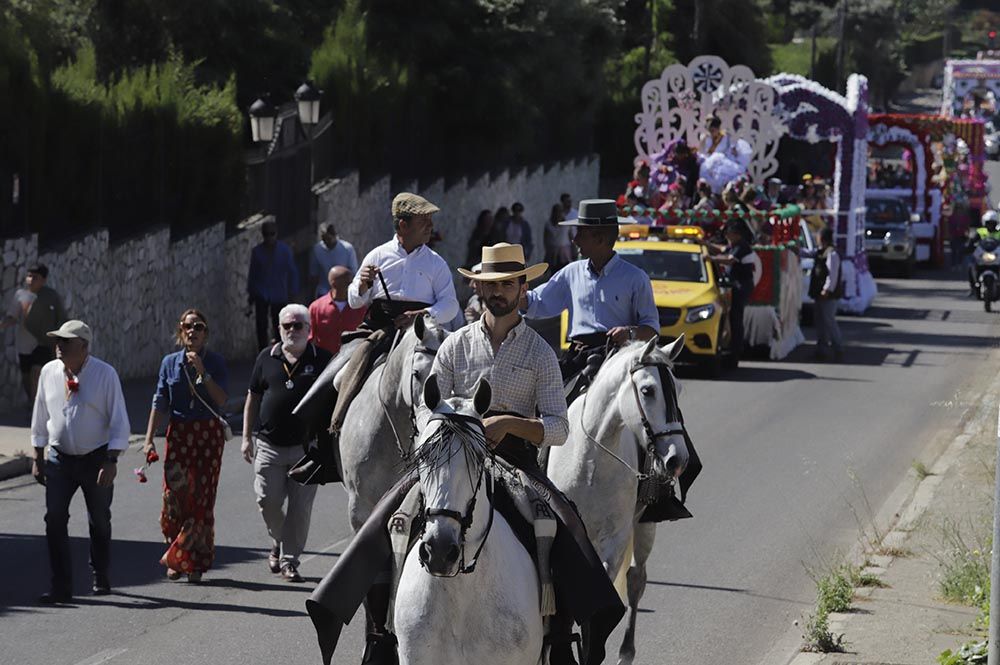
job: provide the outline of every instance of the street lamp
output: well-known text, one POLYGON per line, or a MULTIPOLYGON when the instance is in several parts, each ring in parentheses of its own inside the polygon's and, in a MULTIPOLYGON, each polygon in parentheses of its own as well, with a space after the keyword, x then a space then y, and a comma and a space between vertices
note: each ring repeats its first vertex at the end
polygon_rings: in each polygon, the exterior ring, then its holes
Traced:
POLYGON ((277 114, 277 110, 274 106, 259 97, 249 108, 249 113, 253 142, 269 142, 273 140, 277 114))
POLYGON ((298 113, 300 121, 304 126, 311 126, 319 123, 320 113, 320 101, 322 92, 318 90, 309 82, 304 82, 296 91, 294 96, 298 106, 298 113))

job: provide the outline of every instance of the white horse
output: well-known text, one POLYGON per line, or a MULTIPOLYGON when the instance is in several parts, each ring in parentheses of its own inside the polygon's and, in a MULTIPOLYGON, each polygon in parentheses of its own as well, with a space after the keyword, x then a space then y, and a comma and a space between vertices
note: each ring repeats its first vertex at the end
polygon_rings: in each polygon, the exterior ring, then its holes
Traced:
POLYGON ((473 399, 452 398, 442 402, 433 374, 424 385, 424 401, 433 414, 420 434, 416 455, 425 506, 425 526, 418 545, 409 552, 405 561, 395 600, 395 623, 401 665, 536 665, 540 660, 543 641, 543 624, 539 603, 539 582, 533 561, 501 514, 493 511, 489 489, 491 485, 489 457, 480 420, 490 405, 491 390, 487 380, 478 381, 473 399))
POLYGON ((683 347, 682 337, 660 350, 654 340, 632 343, 608 359, 601 368, 586 393, 574 401, 568 412, 570 428, 566 444, 550 450, 547 469, 551 480, 576 503, 595 548, 620 593, 628 597, 629 622, 619 654, 619 664, 631 663, 635 655, 634 636, 638 605, 646 584, 645 564, 651 552, 655 536, 655 523, 638 523, 646 504, 637 501, 639 474, 648 472, 660 482, 668 482, 679 474, 687 464, 689 454, 679 418, 675 395, 680 390, 670 370, 673 360, 683 347), (651 468, 640 467, 642 450, 650 456, 651 468), (666 386, 661 379, 661 368, 669 379, 666 386))
POLYGON ((351 527, 356 533, 366 521, 375 505, 400 477, 405 455, 409 453, 416 438, 416 414, 419 410, 422 385, 430 373, 436 353, 441 343, 449 333, 428 318, 418 317, 389 355, 385 363, 373 370, 346 413, 339 440, 339 447, 343 471, 343 485, 348 495, 348 510, 351 527))

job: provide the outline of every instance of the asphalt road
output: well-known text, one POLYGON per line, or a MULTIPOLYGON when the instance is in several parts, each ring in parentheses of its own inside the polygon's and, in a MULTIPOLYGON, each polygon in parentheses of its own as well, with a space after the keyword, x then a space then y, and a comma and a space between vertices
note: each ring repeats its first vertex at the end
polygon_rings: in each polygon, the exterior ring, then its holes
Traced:
MULTIPOLYGON (((786 362, 752 361, 718 382, 683 376, 682 408, 706 469, 688 497, 694 519, 662 526, 649 569, 649 584, 639 620, 637 663, 740 664, 786 663, 791 623, 813 604, 813 587, 803 564, 815 565, 852 545, 859 535, 855 517, 881 505, 915 461, 942 445, 964 409, 994 374, 999 315, 986 315, 977 301, 967 298, 958 273, 923 273, 913 280, 880 280, 880 295, 866 316, 841 319, 850 348, 843 365, 812 364, 810 346, 801 347, 786 362)), ((349 539, 344 493, 338 486, 321 488, 313 516, 310 552, 301 569, 311 583, 297 586, 285 584, 265 569, 267 538, 253 498, 250 469, 234 444, 226 451, 217 506, 217 564, 200 587, 166 580, 157 561, 163 549, 158 528, 159 482, 140 485, 128 476, 141 457, 132 451, 123 459, 114 502, 113 595, 96 599, 82 594, 74 607, 45 608, 34 603, 48 582, 41 488, 25 478, 0 483, 0 660, 3 665, 112 665, 303 663, 319 661, 312 627, 302 608, 308 589, 328 570, 349 539)), ((85 510, 78 495, 71 520, 78 594, 88 588, 85 510)), ((344 633, 337 663, 359 661, 363 624, 359 617, 344 633)))

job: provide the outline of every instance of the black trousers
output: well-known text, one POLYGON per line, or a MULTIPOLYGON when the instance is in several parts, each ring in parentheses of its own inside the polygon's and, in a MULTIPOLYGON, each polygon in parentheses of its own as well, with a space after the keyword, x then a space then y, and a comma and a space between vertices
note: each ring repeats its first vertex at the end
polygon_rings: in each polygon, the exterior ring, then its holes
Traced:
POLYGON ((731 348, 733 355, 737 358, 741 358, 744 350, 745 331, 744 330, 744 314, 749 298, 750 291, 745 289, 733 289, 730 311, 731 348))
POLYGON ((288 303, 271 303, 261 298, 254 298, 256 332, 258 343, 258 347, 262 349, 268 346, 272 340, 280 339, 278 328, 278 317, 280 310, 288 303))

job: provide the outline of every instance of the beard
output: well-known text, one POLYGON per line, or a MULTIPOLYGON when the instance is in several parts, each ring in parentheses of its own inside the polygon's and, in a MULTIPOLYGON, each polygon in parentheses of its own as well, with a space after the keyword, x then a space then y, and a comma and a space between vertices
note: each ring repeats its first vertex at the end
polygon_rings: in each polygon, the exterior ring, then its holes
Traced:
POLYGON ((301 354, 305 349, 308 343, 308 338, 306 335, 302 335, 297 338, 293 338, 289 336, 282 335, 282 346, 283 350, 290 352, 296 355, 301 354))
POLYGON ((517 307, 517 301, 508 301, 502 298, 495 296, 490 298, 486 302, 486 309, 495 317, 500 317, 508 315, 515 311, 517 307))

